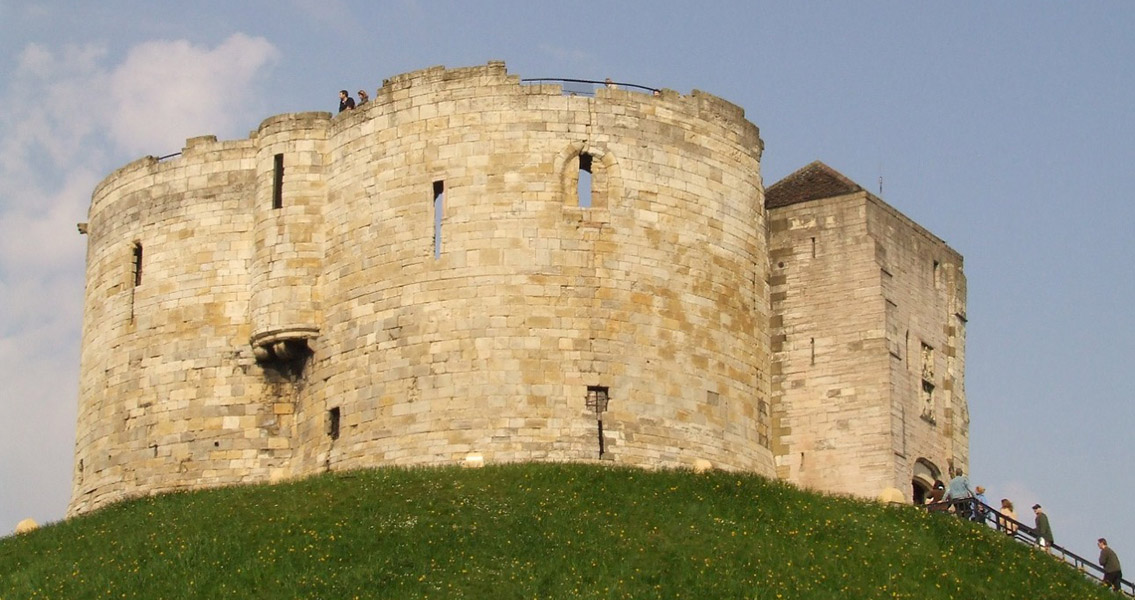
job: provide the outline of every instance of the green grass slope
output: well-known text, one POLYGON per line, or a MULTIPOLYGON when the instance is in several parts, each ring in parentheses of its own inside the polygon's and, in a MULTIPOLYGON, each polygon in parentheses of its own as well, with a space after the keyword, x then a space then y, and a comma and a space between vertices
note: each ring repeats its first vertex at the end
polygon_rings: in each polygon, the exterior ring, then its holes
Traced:
POLYGON ((647 471, 589 465, 533 464, 482 468, 387 469, 331 474, 274 486, 248 486, 136 499, 25 535, 0 539, 0 599, 353 598, 705 598, 812 599, 860 598, 977 599, 1004 598, 1053 599, 1117 597, 1051 557, 948 515, 812 494, 755 476, 721 472, 647 471))

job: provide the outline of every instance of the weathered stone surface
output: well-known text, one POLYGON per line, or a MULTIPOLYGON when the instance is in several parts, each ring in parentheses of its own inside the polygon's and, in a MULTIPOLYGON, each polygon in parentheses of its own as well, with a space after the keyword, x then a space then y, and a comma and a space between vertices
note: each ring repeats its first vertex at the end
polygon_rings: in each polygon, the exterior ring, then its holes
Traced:
POLYGON ((788 224, 769 238, 775 259, 771 262, 773 323, 773 446, 779 476, 815 489, 873 497, 890 486, 904 491, 909 500, 914 478, 927 487, 931 482, 914 467, 918 461, 945 477, 951 468, 968 469, 968 410, 964 394, 965 283, 961 256, 936 237, 888 205, 821 163, 814 163, 770 187, 770 219, 788 224), (929 403, 923 399, 924 382, 931 389, 929 403))
POLYGON ((947 320, 948 308, 965 317, 961 257, 871 195, 812 200, 766 211, 760 172, 761 139, 740 108, 705 93, 652 95, 600 88, 595 97, 565 95, 554 85, 523 85, 499 63, 461 69, 433 68, 393 77, 361 108, 341 114, 305 113, 271 116, 246 140, 191 139, 179 158, 138 160, 112 173, 94 191, 90 211, 79 417, 71 515, 138 493, 282 479, 332 469, 393 465, 548 460, 738 469, 785 477, 812 486, 873 496, 883 487, 909 486, 914 458, 966 462, 965 413, 961 382, 964 321, 947 320), (888 334, 909 326, 933 351, 933 380, 943 392, 936 428, 905 436, 906 457, 895 458, 905 398, 921 375, 890 355, 888 334), (801 364, 801 339, 818 339, 822 370, 801 364), (824 260, 803 264, 806 240, 822 231, 824 260), (917 268, 931 254, 941 261, 941 287, 917 268), (590 158, 590 197, 580 202, 581 157, 590 158), (889 269, 894 282, 883 284, 879 269, 889 269), (886 314, 885 299, 900 308, 886 314))

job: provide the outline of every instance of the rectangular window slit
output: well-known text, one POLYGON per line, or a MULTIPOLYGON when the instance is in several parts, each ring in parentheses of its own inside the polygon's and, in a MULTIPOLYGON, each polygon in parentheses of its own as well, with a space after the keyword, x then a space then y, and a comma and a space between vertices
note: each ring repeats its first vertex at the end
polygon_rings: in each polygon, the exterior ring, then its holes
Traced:
POLYGON ((283 154, 275 154, 274 159, 274 169, 273 190, 272 205, 273 209, 278 209, 282 208, 282 188, 284 172, 283 154))
POLYGON ((331 440, 338 440, 340 433, 340 407, 335 407, 328 410, 327 417, 327 434, 331 440))
POLYGON ((134 323, 135 315, 136 291, 142 281, 143 248, 141 243, 136 241, 133 245, 132 252, 132 286, 130 291, 129 308, 129 321, 134 323))
POLYGON ((142 283, 142 272, 143 250, 142 244, 139 242, 135 242, 133 248, 133 285, 136 287, 142 283))
POLYGON ((434 258, 439 260, 442 247, 442 221, 444 210, 444 181, 433 181, 433 201, 434 213, 433 217, 434 237, 434 258))

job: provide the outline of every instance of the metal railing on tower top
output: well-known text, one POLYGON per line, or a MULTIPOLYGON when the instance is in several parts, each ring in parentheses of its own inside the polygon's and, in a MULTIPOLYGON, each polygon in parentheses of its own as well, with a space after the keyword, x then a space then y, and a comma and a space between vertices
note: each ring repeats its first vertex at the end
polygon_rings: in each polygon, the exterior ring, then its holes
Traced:
POLYGON ((524 83, 536 84, 545 83, 561 83, 564 95, 594 96, 596 89, 607 87, 614 89, 631 89, 651 94, 660 93, 660 89, 634 84, 622 82, 616 82, 609 79, 603 81, 565 78, 529 78, 520 80, 524 83))

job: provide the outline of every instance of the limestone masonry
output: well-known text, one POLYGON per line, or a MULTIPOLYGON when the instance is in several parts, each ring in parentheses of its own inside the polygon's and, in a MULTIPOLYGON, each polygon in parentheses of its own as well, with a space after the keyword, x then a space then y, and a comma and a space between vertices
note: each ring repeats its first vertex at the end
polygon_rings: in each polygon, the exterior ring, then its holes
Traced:
POLYGON ((765 190, 760 174, 762 139, 739 107, 702 92, 653 94, 601 87, 592 95, 566 94, 559 84, 524 84, 498 61, 474 68, 421 70, 386 80, 370 102, 336 116, 321 112, 276 115, 243 140, 190 139, 178 158, 142 158, 112 173, 94 190, 87 224, 88 247, 76 460, 70 515, 138 494, 285 478, 368 466, 526 461, 602 461, 651 467, 705 466, 756 472, 826 491, 871 497, 892 486, 916 500, 935 477, 968 465, 968 415, 964 392, 965 282, 960 254, 888 205, 819 162, 765 190))

